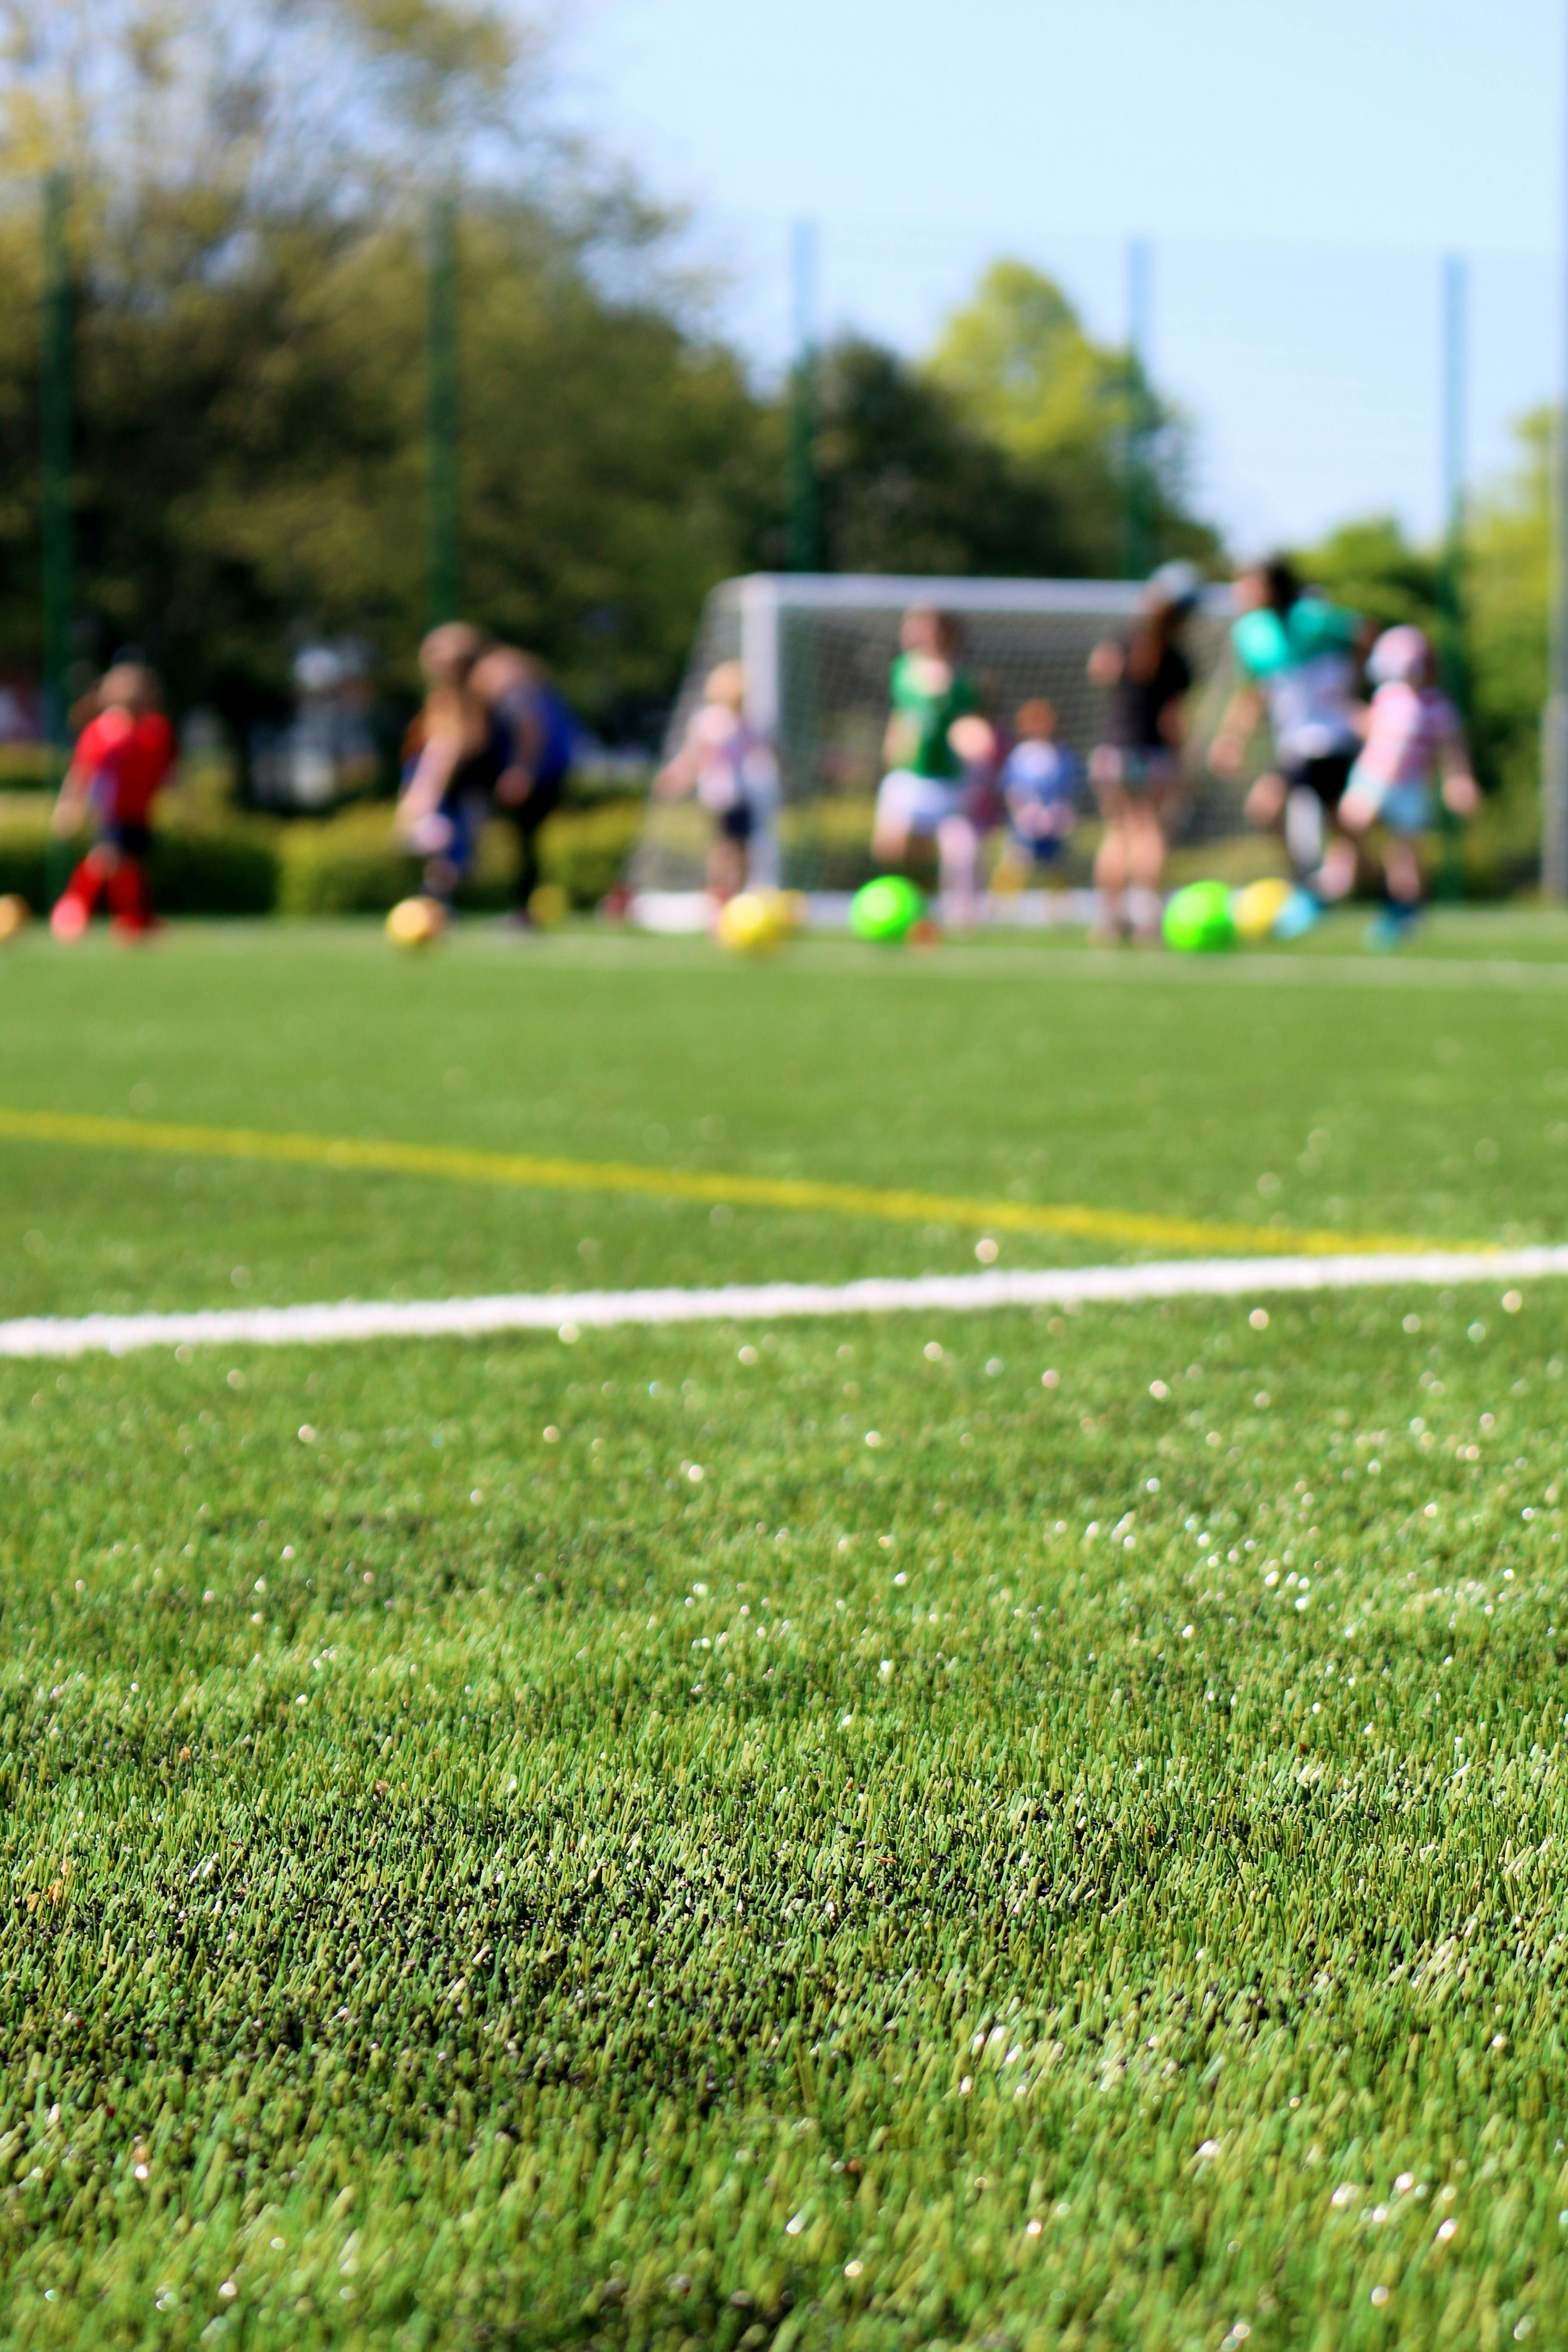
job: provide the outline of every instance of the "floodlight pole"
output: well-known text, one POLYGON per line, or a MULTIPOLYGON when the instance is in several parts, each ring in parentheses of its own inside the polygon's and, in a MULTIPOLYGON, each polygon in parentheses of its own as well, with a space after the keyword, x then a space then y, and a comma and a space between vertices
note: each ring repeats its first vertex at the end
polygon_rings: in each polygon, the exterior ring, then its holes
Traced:
POLYGON ((427 267, 426 375, 426 588, 428 625, 435 626, 458 617, 460 600, 460 543, 458 448, 457 201, 448 191, 434 197, 430 209, 427 267))
MULTIPOLYGON (((1552 492, 1552 610, 1549 651, 1549 692, 1542 717, 1541 818, 1541 877, 1543 895, 1557 901, 1568 899, 1568 299, 1564 303, 1559 325, 1564 341, 1559 358, 1563 370, 1554 420, 1552 492)), ((1568 64, 1568 11, 1564 11, 1564 61, 1568 64)), ((1559 265, 1568 270, 1568 250, 1565 247, 1559 265)), ((1568 281, 1562 293, 1568 297, 1568 281)))
POLYGON ((793 225, 791 259, 794 357, 790 383, 786 537, 786 568, 797 573, 821 571, 820 502, 816 459, 817 413, 816 310, 817 236, 816 223, 803 219, 793 225))
MULTIPOLYGON (((1439 665, 1446 689, 1462 715, 1468 719, 1470 699, 1467 635, 1465 564, 1468 395, 1468 276, 1466 258, 1449 253, 1441 263, 1440 394, 1441 489, 1443 537, 1439 581, 1439 665)), ((1439 808, 1440 849, 1434 893, 1442 899, 1458 900, 1464 896, 1464 878, 1458 820, 1443 805, 1439 808)))
POLYGON ((1443 257, 1441 356, 1442 376, 1442 509, 1444 532, 1441 590, 1445 642, 1441 650, 1448 691, 1462 709, 1468 701, 1464 635, 1468 409, 1468 268, 1464 257, 1451 254, 1443 257))
POLYGON ((72 464, 72 307, 67 230, 69 197, 67 175, 58 170, 48 174, 44 192, 44 275, 40 342, 40 477, 42 673, 46 739, 60 773, 68 750, 68 716, 73 590, 73 558, 70 492, 72 464))
POLYGON ((1150 457, 1150 398, 1148 379, 1152 299, 1152 254, 1147 239, 1132 238, 1127 247, 1128 361, 1126 373, 1126 408, 1121 489, 1122 573, 1125 578, 1143 579, 1152 567, 1152 505, 1150 457))

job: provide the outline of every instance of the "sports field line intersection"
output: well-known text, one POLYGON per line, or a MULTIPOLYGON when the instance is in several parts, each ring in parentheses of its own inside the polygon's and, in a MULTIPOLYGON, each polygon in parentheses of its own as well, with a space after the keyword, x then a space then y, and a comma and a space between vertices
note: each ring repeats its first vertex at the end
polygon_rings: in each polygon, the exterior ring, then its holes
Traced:
POLYGON ((1568 1276, 1568 1245, 1501 1250, 1174 1261, 1128 1265, 861 1280, 836 1286, 788 1283, 726 1286, 500 1296, 414 1302, 345 1302, 283 1307, 18 1319, 0 1324, 0 1358, 54 1358, 215 1344, 320 1345, 388 1338, 474 1337, 510 1331, 552 1330, 569 1343, 594 1328, 926 1311, 958 1312, 1092 1303, 1130 1304, 1189 1297, 1456 1285, 1568 1276))
POLYGON ((1341 1256, 1429 1252, 1436 1244, 1411 1237, 1219 1223, 1076 1204, 985 1200, 808 1179, 777 1178, 503 1153, 460 1148, 0 1108, 0 1139, 180 1156, 235 1159, 411 1175, 521 1189, 595 1192, 837 1214, 899 1223, 941 1223, 975 1230, 1068 1236, 1133 1247, 1341 1256))

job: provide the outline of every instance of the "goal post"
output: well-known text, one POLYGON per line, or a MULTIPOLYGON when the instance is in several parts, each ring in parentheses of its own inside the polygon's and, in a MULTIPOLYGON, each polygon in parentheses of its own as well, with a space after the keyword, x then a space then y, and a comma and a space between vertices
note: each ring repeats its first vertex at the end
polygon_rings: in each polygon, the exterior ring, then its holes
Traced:
MULTIPOLYGON (((1023 701, 1046 697, 1058 709, 1060 737, 1084 761, 1105 730, 1106 696, 1088 679, 1089 655, 1108 632, 1126 632, 1139 612, 1140 584, 1127 582, 997 580, 886 575, 756 574, 723 583, 709 594, 668 730, 667 755, 680 743, 710 670, 726 660, 743 664, 748 722, 777 748, 778 804, 763 825, 752 868, 756 878, 809 890, 852 889, 869 871, 870 814, 881 772, 890 674, 904 614, 928 605, 955 617, 963 631, 963 660, 977 678, 985 709, 1005 732, 1023 701)), ((1198 677, 1184 761, 1189 786, 1179 824, 1182 838, 1195 841, 1240 831, 1241 782, 1220 784, 1205 772, 1204 754, 1230 688, 1228 588, 1206 589, 1187 640, 1198 677)), ((627 878, 637 892, 668 893, 700 889, 708 841, 708 822, 691 803, 654 802, 627 878)))

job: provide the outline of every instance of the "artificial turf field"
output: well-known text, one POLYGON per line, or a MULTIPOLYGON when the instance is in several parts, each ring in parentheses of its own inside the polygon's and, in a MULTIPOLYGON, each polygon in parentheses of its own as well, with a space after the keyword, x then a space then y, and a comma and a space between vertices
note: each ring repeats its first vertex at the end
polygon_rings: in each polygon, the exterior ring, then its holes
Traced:
MULTIPOLYGON (((7 1905, 0 1966, 0 2344, 1204 2347, 1568 2343, 1568 1775, 1563 1417, 1568 1284, 1330 1296, 1147 1306, 701 1328, 0 1363, 0 1775, 7 1905)), ((1196 970, 1018 946, 883 959, 826 944, 753 968, 683 943, 464 937, 427 960, 395 961, 373 931, 185 930, 142 957, 29 940, 0 965, 0 1107, 889 1186, 1310 1232, 1472 1241, 1568 1238, 1568 935, 1454 917, 1413 961, 1353 965, 1333 952, 1196 970)), ((0 1314, 972 1269, 985 1228, 0 1139, 0 1314)), ((1002 1266, 1112 1255, 1085 1240, 1005 1234, 1002 1266)))

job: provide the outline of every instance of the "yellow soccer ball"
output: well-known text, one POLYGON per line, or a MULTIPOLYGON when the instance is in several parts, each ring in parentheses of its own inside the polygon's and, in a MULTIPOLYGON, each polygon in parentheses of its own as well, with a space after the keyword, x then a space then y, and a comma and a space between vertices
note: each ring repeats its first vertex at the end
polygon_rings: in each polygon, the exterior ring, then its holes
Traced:
POLYGON ((1262 879, 1233 892, 1232 913, 1237 933, 1244 940, 1256 942, 1268 937, 1293 890, 1289 881, 1277 877, 1262 879))
POLYGON ((783 935, 774 893, 742 891, 725 902, 717 919, 717 936, 721 944, 733 952, 753 954, 767 952, 779 945, 783 935))
POLYGON ((427 947, 439 938, 446 927, 447 912, 438 901, 426 897, 405 898, 394 907, 387 916, 385 928, 388 940, 400 949, 410 950, 427 947))
POLYGON ((538 886, 528 899, 528 912, 533 922, 541 928, 548 929, 559 924, 570 911, 570 902, 566 893, 558 884, 547 882, 538 886))
POLYGON ((30 910, 25 898, 16 894, 0 895, 0 944, 8 943, 16 939, 30 921, 30 910))

